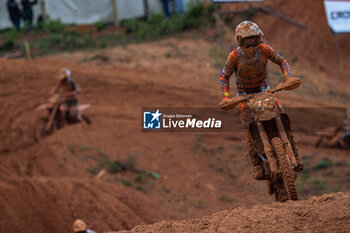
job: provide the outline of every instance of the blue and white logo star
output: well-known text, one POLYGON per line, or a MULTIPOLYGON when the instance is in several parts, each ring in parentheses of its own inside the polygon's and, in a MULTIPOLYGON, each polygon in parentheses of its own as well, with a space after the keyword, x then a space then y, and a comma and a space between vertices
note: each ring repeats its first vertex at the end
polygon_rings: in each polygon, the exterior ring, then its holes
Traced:
POLYGON ((158 122, 159 120, 159 116, 161 116, 161 113, 159 113, 159 109, 156 109, 158 110, 154 113, 151 113, 151 114, 153 117, 151 121, 152 122, 157 119, 158 122))
POLYGON ((162 112, 161 114, 158 108, 157 111, 153 112, 149 112, 147 111, 143 112, 143 128, 146 129, 160 129, 161 127, 161 119, 162 112))

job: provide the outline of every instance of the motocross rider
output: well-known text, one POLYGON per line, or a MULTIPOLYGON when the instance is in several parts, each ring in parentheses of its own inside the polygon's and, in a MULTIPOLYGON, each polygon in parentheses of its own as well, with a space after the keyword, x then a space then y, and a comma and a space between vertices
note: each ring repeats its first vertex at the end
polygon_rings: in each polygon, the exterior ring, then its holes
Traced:
MULTIPOLYGON (((290 69, 287 60, 284 58, 267 44, 263 43, 263 37, 264 35, 258 25, 250 21, 243 21, 235 28, 235 37, 238 47, 231 52, 221 73, 220 77, 223 96, 220 106, 225 105, 230 100, 229 91, 229 79, 232 74, 235 73, 235 80, 237 88, 237 95, 243 95, 262 92, 271 90, 267 81, 267 63, 268 59, 278 65, 279 65, 284 77, 284 82, 288 82, 293 79, 290 75, 290 69)), ((248 131, 249 122, 251 122, 252 116, 247 103, 245 102, 238 105, 242 127, 249 156, 254 167, 255 173, 255 179, 263 179, 263 170, 259 156, 255 151, 253 143, 248 131)), ((298 164, 302 166, 298 155, 296 155, 298 164)))
POLYGON ((62 99, 63 100, 61 105, 60 106, 60 111, 62 115, 62 124, 66 123, 66 117, 69 112, 70 116, 74 116, 79 120, 81 120, 81 116, 78 110, 78 99, 77 97, 81 90, 79 85, 72 79, 70 70, 66 68, 63 68, 58 71, 56 78, 58 79, 58 81, 57 85, 52 89, 50 93, 51 95, 55 94, 59 94, 59 95, 62 99))
POLYGON ((334 130, 331 134, 326 136, 322 134, 316 145, 317 147, 321 146, 324 147, 339 148, 346 149, 350 149, 350 109, 348 109, 344 121, 344 127, 339 127, 334 130))

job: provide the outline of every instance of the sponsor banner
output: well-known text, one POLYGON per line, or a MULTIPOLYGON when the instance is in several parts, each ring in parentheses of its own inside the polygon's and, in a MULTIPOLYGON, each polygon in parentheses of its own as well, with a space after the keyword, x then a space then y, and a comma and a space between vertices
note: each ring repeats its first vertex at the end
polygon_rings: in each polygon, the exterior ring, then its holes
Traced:
MULTIPOLYGON (((146 107, 141 110, 141 128, 143 132, 241 132, 241 128, 240 115, 237 109, 226 111, 216 108, 178 108, 146 107)), ((333 132, 336 128, 343 127, 346 114, 346 108, 284 108, 290 119, 293 132, 317 133, 315 132, 333 132)))
POLYGON ((349 33, 350 31, 350 0, 325 0, 324 2, 327 19, 329 25, 333 33, 349 33))

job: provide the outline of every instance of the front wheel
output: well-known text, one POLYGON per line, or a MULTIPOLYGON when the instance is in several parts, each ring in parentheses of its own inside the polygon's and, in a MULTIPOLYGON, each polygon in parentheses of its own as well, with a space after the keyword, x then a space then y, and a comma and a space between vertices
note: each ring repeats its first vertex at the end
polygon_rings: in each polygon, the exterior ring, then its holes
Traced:
POLYGON ((283 183, 285 188, 288 195, 288 199, 291 200, 297 200, 299 199, 295 184, 295 181, 296 175, 292 168, 288 158, 287 157, 285 150, 282 143, 281 139, 277 137, 276 137, 271 140, 271 142, 272 146, 276 154, 278 161, 279 165, 279 169, 282 175, 283 183))
POLYGON ((43 138, 47 136, 48 136, 53 133, 53 127, 48 131, 45 129, 46 125, 49 120, 47 117, 43 117, 39 119, 38 119, 34 125, 34 139, 37 143, 38 142, 43 138))

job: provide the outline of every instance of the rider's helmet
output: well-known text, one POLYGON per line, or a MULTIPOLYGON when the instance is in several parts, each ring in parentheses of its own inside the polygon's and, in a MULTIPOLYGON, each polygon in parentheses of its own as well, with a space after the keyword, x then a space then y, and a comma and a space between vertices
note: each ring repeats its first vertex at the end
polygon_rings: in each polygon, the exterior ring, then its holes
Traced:
POLYGON ((235 38, 239 46, 242 47, 248 48, 249 47, 254 47, 261 43, 262 43, 264 34, 257 24, 251 21, 243 21, 236 27, 235 32, 235 38))
POLYGON ((74 232, 83 232, 87 230, 87 226, 85 222, 83 220, 79 219, 78 219, 76 220, 75 220, 73 224, 73 228, 74 232))
POLYGON ((64 80, 65 79, 70 79, 71 77, 71 71, 69 69, 65 68, 61 68, 57 74, 56 78, 60 81, 64 80))

